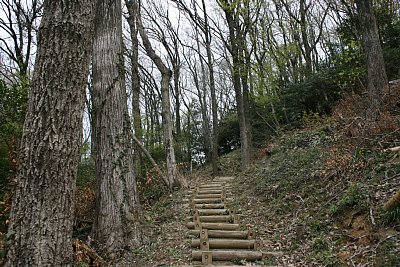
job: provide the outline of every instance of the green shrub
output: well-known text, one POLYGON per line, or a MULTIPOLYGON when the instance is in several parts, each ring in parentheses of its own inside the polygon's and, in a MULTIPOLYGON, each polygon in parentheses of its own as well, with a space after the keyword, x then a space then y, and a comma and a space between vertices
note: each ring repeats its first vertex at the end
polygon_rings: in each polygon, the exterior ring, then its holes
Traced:
POLYGON ((144 199, 145 200, 151 203, 152 203, 159 200, 162 196, 167 194, 169 192, 168 191, 167 187, 163 184, 157 184, 153 183, 143 188, 142 196, 144 199))
POLYGON ((95 173, 95 167, 93 162, 89 160, 84 162, 79 163, 78 168, 78 172, 77 179, 76 183, 78 187, 83 187, 87 185, 87 184, 94 183, 96 178, 95 173))
POLYGON ((283 92, 283 100, 287 109, 287 115, 290 122, 296 126, 301 122, 302 115, 306 112, 310 112, 322 114, 329 114, 333 105, 341 96, 342 88, 336 83, 336 79, 339 79, 337 69, 331 67, 323 69, 318 72, 311 75, 301 82, 288 85, 283 92))
POLYGON ((323 237, 318 237, 313 240, 311 247, 313 251, 310 255, 311 260, 318 262, 318 266, 341 266, 339 261, 335 255, 333 254, 331 250, 329 241, 323 237))
POLYGON ((319 237, 314 239, 312 245, 312 249, 316 252, 328 251, 329 249, 329 243, 325 238, 319 237))
POLYGON ((150 150, 151 155, 156 162, 166 161, 165 160, 165 152, 164 145, 162 144, 158 145, 154 145, 150 150))
POLYGON ((382 214, 383 223, 388 226, 394 226, 400 224, 400 207, 397 207, 389 211, 384 211, 383 216, 382 214))
POLYGON ((363 188, 362 184, 358 183, 354 183, 348 188, 344 194, 336 203, 331 206, 330 212, 334 215, 338 214, 344 211, 348 208, 356 206, 363 208, 364 202, 368 193, 365 188, 363 188))
POLYGON ((219 124, 219 137, 218 142, 220 149, 221 154, 225 154, 230 152, 240 147, 240 137, 239 124, 238 117, 236 112, 232 112, 231 114, 221 119, 220 123, 219 124))

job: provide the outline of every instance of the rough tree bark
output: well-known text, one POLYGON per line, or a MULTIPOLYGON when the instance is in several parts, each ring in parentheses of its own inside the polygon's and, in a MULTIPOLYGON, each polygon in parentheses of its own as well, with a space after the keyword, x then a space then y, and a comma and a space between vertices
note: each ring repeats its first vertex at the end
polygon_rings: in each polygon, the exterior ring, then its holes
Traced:
POLYGON ((173 127, 171 118, 169 86, 172 74, 171 70, 167 67, 159 56, 155 52, 152 47, 149 39, 144 29, 140 14, 139 7, 136 2, 136 0, 132 1, 134 6, 137 10, 136 14, 138 14, 137 23, 138 29, 145 49, 147 54, 154 63, 160 72, 162 76, 161 83, 162 105, 162 111, 164 138, 164 145, 166 153, 167 170, 167 174, 169 185, 169 190, 172 192, 175 181, 177 177, 177 170, 176 166, 175 153, 173 145, 173 136, 172 131, 173 127))
POLYGON ((121 0, 98 0, 95 21, 96 26, 94 34, 93 49, 93 102, 95 135, 94 139, 95 144, 96 188, 96 212, 92 232, 93 237, 104 246, 105 251, 111 254, 121 250, 138 246, 141 242, 141 226, 142 214, 137 193, 135 177, 133 167, 132 136, 130 120, 127 105, 127 95, 125 85, 122 38, 122 19, 121 0))
POLYGON ((33 78, 31 85, 29 105, 25 121, 21 145, 18 174, 18 182, 10 216, 8 259, 6 266, 72 266, 72 232, 74 209, 75 186, 82 138, 82 121, 86 86, 92 39, 91 31, 93 19, 94 0, 80 0, 78 1, 45 1, 43 15, 38 35, 38 47, 33 78))
POLYGON ((370 108, 368 116, 371 119, 375 119, 377 115, 385 89, 388 89, 388 81, 383 56, 376 19, 373 12, 372 3, 370 0, 355 0, 359 18, 359 25, 362 37, 362 45, 366 59, 367 69, 367 88, 370 101, 370 108))

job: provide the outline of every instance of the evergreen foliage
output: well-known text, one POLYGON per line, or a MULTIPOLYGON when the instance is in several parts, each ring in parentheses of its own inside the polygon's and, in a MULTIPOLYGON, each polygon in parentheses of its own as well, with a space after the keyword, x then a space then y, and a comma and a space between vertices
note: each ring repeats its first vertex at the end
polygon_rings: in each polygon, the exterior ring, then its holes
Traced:
POLYGON ((17 154, 17 150, 19 145, 19 140, 21 136, 24 119, 27 106, 28 96, 28 81, 22 80, 10 85, 5 83, 3 80, 0 80, 0 197, 2 196, 11 176, 14 174, 17 154))

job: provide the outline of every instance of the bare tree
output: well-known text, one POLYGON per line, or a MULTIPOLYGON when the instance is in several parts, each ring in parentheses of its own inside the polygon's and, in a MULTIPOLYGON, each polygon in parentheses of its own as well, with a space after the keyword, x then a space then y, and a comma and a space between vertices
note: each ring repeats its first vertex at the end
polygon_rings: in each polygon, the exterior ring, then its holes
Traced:
POLYGON ((204 60, 200 52, 200 45, 198 33, 197 29, 195 27, 195 36, 197 47, 197 49, 189 49, 194 50, 182 54, 187 64, 189 72, 193 79, 194 86, 196 89, 196 93, 194 93, 198 99, 201 116, 201 126, 202 133, 203 147, 203 151, 206 157, 206 162, 211 160, 210 152, 211 154, 211 134, 210 125, 207 106, 207 101, 206 97, 207 93, 205 82, 205 69, 204 60), (200 67, 197 66, 198 62, 200 62, 200 67), (193 54, 194 52, 198 55, 193 54))
MULTIPOLYGON (((203 12, 203 19, 199 14, 197 8, 198 2, 191 0, 191 6, 192 10, 188 8, 182 0, 173 0, 177 5, 178 8, 187 14, 194 27, 196 34, 196 40, 198 53, 201 54, 200 42, 198 31, 202 31, 203 35, 203 42, 201 42, 204 46, 207 54, 207 59, 200 59, 202 64, 206 63, 207 67, 208 79, 210 91, 211 99, 212 127, 211 150, 211 159, 213 174, 216 177, 219 173, 218 140, 219 132, 218 105, 214 74, 214 63, 213 54, 211 48, 212 35, 209 20, 209 15, 206 8, 206 2, 202 0, 200 5, 203 12)), ((202 70, 205 68, 202 65, 202 70)), ((205 138, 209 138, 206 135, 205 138)), ((204 90, 204 95, 206 94, 204 90)))
MULTIPOLYGON (((3 38, 0 38, 0 51, 3 53, 16 65, 18 74, 20 78, 28 78, 29 66, 36 33, 38 20, 41 16, 42 8, 42 1, 34 0, 30 2, 27 2, 19 0, 1 0, 0 4, 2 16, 0 16, 0 28, 3 32, 5 34, 3 38)), ((4 77, 8 77, 11 75, 4 75, 4 77)))
POLYGON ((160 121, 161 115, 161 92, 153 72, 153 63, 148 70, 144 67, 140 66, 141 77, 142 79, 142 84, 141 89, 143 93, 143 101, 145 113, 148 116, 145 116, 145 126, 146 124, 145 140, 146 148, 154 149, 156 144, 161 145, 162 143, 162 129, 160 121))
POLYGON ((178 151, 178 155, 181 155, 181 134, 182 130, 181 123, 181 88, 180 83, 181 69, 182 67, 180 54, 181 42, 179 34, 180 20, 180 16, 179 14, 176 28, 171 22, 170 17, 169 10, 156 5, 152 5, 152 10, 146 9, 147 16, 154 26, 152 30, 153 35, 155 35, 158 42, 160 42, 167 52, 168 57, 168 62, 171 66, 173 85, 172 95, 173 95, 175 107, 175 143, 176 151, 178 151))
POLYGON ((134 0, 133 1, 134 9, 135 7, 138 11, 135 13, 138 14, 137 23, 138 29, 144 46, 147 54, 151 59, 154 63, 160 72, 162 76, 161 83, 162 105, 162 111, 164 138, 164 145, 166 153, 167 171, 168 180, 169 184, 169 190, 172 192, 175 181, 177 177, 177 173, 175 155, 175 151, 173 145, 172 125, 170 107, 170 102, 169 85, 172 74, 171 70, 166 66, 162 60, 156 53, 152 47, 151 43, 144 28, 140 14, 138 3, 134 0))
POLYGON ((206 5, 204 0, 202 0, 202 4, 204 17, 204 26, 203 30, 205 38, 205 44, 207 55, 207 63, 209 75, 210 88, 212 108, 212 123, 213 127, 212 156, 212 167, 214 176, 219 176, 219 163, 218 150, 219 146, 218 142, 219 136, 218 106, 216 94, 215 79, 214 80, 213 58, 211 48, 211 38, 210 27, 208 21, 208 15, 206 9, 206 5))
POLYGON ((91 51, 94 1, 86 0, 65 2, 58 1, 44 1, 44 12, 39 31, 38 47, 34 72, 31 85, 29 104, 24 126, 18 172, 18 181, 10 217, 8 259, 6 266, 72 266, 72 233, 76 180, 82 136, 82 120, 85 97, 85 91, 91 51))
POLYGON ((318 53, 316 48, 320 41, 321 37, 324 33, 323 29, 326 18, 331 7, 332 2, 331 0, 327 0, 326 7, 319 7, 324 10, 319 14, 314 14, 317 12, 312 12, 312 7, 319 4, 315 1, 301 0, 294 3, 298 5, 297 10, 292 9, 290 1, 284 0, 280 0, 281 3, 285 8, 289 16, 295 23, 293 25, 294 35, 305 62, 305 76, 312 74, 315 70, 317 59, 318 57, 314 54, 318 53), (312 23, 310 18, 313 16, 321 18, 318 22, 312 23), (295 32, 300 31, 300 36, 295 32), (317 34, 314 34, 316 30, 317 34))
POLYGON ((96 26, 94 34, 93 51, 93 96, 95 157, 96 173, 96 212, 92 232, 93 237, 102 244, 107 251, 112 254, 124 249, 137 247, 142 241, 141 228, 142 213, 139 202, 133 166, 132 137, 131 126, 127 103, 127 95, 125 85, 125 73, 122 40, 122 12, 121 1, 107 0, 98 0, 95 21, 96 26))

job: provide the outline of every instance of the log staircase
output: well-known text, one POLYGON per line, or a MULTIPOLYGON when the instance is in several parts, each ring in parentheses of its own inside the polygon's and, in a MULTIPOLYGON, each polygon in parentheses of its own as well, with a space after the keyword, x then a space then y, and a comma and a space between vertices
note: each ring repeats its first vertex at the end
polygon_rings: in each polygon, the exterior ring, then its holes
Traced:
POLYGON ((216 177, 212 182, 201 185, 191 189, 188 194, 188 198, 190 210, 190 216, 188 220, 187 226, 190 230, 192 252, 192 259, 195 266, 211 266, 225 264, 231 264, 235 262, 243 260, 250 261, 261 261, 267 254, 260 251, 261 241, 256 239, 253 226, 244 226, 239 223, 239 216, 232 210, 231 203, 233 199, 230 189, 233 177, 216 177))

